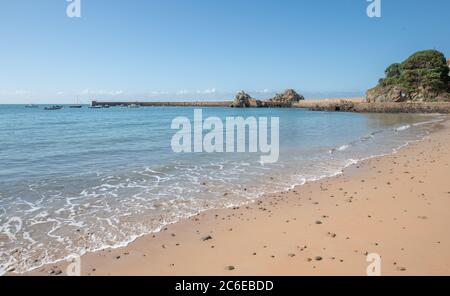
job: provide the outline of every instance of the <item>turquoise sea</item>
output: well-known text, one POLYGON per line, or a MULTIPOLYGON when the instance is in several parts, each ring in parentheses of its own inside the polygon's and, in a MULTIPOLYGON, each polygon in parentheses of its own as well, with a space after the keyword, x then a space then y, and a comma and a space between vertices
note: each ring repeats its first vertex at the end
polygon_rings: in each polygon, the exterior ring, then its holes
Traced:
POLYGON ((0 109, 0 275, 11 269, 20 273, 63 259, 72 254, 80 254, 109 247, 123 246, 142 235, 159 230, 163 226, 208 209, 232 206, 252 201, 266 192, 281 191, 306 182, 338 174, 346 167, 366 158, 395 152, 398 148, 424 137, 440 119, 439 116, 403 114, 363 114, 314 112, 298 109, 255 109, 203 108, 203 117, 214 116, 224 119, 228 116, 280 117, 280 155, 278 163, 261 165, 259 153, 174 153, 170 146, 172 137, 176 131, 170 128, 172 120, 180 115, 193 118, 194 107, 167 107, 90 109, 85 106, 81 109, 64 108, 56 111, 46 111, 41 108, 27 108, 23 105, 2 105, 0 109))

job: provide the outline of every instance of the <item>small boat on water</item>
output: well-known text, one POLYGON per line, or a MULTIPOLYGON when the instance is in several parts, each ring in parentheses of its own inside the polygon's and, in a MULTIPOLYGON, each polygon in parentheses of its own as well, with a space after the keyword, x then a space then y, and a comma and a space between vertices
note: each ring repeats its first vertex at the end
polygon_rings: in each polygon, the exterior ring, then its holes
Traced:
POLYGON ((134 104, 130 104, 129 106, 128 104, 128 108, 140 108, 140 105, 134 104))
POLYGON ((75 109, 79 109, 83 107, 83 106, 79 104, 79 99, 77 96, 77 100, 75 105, 70 105, 69 108, 75 109))
POLYGON ((96 105, 94 106, 90 106, 89 109, 101 109, 102 107, 103 106, 96 105))
POLYGON ((64 107, 60 105, 54 105, 50 107, 45 107, 44 110, 52 111, 55 110, 60 110, 64 107))
POLYGON ((26 105, 25 108, 39 108, 39 106, 34 104, 28 104, 30 105, 26 105))

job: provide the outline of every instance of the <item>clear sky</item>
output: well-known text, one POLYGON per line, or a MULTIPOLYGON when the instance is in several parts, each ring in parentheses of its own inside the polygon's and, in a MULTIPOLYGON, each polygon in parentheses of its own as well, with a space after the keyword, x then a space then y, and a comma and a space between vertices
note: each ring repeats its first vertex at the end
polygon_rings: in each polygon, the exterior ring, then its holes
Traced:
POLYGON ((264 96, 288 88, 293 88, 309 96, 351 94, 361 94, 368 88, 375 85, 389 64, 404 59, 417 50, 435 48, 450 56, 450 0, 382 0, 382 18, 367 17, 366 9, 369 4, 366 0, 98 0, 81 0, 81 18, 68 18, 66 14, 67 0, 0 0, 0 103, 62 103, 75 101, 78 95, 83 102, 92 99, 218 99, 230 98, 231 94, 242 89, 264 96))

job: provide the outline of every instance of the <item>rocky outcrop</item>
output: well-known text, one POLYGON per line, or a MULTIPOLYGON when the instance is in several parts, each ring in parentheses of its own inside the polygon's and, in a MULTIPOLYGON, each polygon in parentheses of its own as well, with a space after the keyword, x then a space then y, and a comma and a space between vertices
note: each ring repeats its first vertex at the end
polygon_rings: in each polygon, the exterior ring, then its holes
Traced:
POLYGON ((381 102, 395 102, 399 103, 404 102, 450 102, 450 85, 449 68, 446 60, 443 54, 435 50, 427 50, 415 53, 403 62, 390 65, 385 71, 386 77, 381 79, 376 87, 368 90, 366 94, 366 101, 370 103, 381 102))
POLYGON ((428 88, 422 86, 418 87, 415 91, 409 91, 405 88, 397 85, 391 86, 378 86, 375 88, 371 89, 366 92, 366 101, 369 103, 373 103, 377 102, 381 103, 386 102, 393 102, 397 103, 406 102, 450 102, 450 92, 443 91, 439 91, 428 87, 428 88))
POLYGON ((371 103, 376 102, 404 102, 410 100, 410 99, 405 90, 401 87, 393 85, 395 86, 382 87, 378 87, 368 90, 366 94, 366 98, 367 102, 371 103))
POLYGON ((253 98, 248 94, 246 92, 242 91, 237 94, 233 102, 230 106, 235 108, 266 107, 292 107, 294 104, 306 99, 293 90, 290 89, 281 94, 277 94, 275 97, 268 100, 258 100, 253 98))
POLYGON ((297 103, 306 99, 303 96, 298 94, 295 90, 289 89, 282 94, 278 94, 274 97, 266 101, 254 99, 250 95, 243 91, 239 92, 230 107, 237 108, 249 108, 254 107, 258 108, 271 107, 284 107, 288 108, 293 106, 293 104, 297 103))
POLYGON ((273 98, 269 99, 267 102, 268 105, 274 107, 292 107, 292 105, 306 99, 301 95, 300 95, 292 89, 287 89, 284 93, 280 94, 278 94, 273 98))
POLYGON ((230 106, 230 107, 237 108, 244 108, 257 107, 261 107, 263 106, 263 102, 259 100, 257 100, 253 98, 248 94, 243 91, 241 91, 236 95, 235 99, 231 105, 230 106))
POLYGON ((230 107, 237 108, 246 108, 250 107, 250 100, 252 99, 250 95, 249 95, 243 91, 240 91, 236 96, 233 102, 230 107))

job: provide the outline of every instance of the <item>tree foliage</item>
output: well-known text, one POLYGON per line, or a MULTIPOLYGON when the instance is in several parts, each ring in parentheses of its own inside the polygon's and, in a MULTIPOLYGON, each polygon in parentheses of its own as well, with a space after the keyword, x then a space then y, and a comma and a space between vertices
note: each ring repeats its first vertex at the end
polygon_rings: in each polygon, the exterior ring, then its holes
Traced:
POLYGON ((436 93, 449 92, 450 90, 449 68, 446 60, 444 54, 436 50, 427 50, 417 52, 401 63, 396 63, 389 66, 385 71, 386 77, 380 80, 380 87, 397 86, 403 89, 408 95, 420 92, 424 90, 431 93, 436 93))

